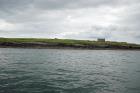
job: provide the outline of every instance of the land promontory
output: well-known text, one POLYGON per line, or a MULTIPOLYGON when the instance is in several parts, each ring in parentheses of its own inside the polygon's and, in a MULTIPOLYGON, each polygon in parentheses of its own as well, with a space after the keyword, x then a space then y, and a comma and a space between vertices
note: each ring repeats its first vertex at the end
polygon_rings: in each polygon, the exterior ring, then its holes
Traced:
POLYGON ((138 44, 136 44, 124 42, 107 41, 102 41, 104 42, 100 41, 86 40, 81 40, 65 39, 59 39, 55 38, 55 39, 33 38, 0 38, 0 47, 3 48, 12 48, 10 47, 15 48, 55 48, 68 49, 66 48, 71 49, 130 49, 128 50, 140 49, 140 45, 138 44))

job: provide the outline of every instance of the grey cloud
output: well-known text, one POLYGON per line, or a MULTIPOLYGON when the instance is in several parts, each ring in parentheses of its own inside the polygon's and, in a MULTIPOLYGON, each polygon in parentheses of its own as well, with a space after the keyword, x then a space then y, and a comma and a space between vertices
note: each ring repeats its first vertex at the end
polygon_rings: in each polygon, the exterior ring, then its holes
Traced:
POLYGON ((95 39, 99 37, 104 37, 110 40, 126 41, 131 42, 135 42, 140 43, 140 19, 140 11, 139 13, 140 5, 140 1, 138 0, 0 0, 0 20, 3 20, 8 23, 15 25, 15 30, 11 29, 10 31, 5 29, 0 31, 0 36, 11 37, 51 37, 64 38, 85 39, 95 39), (101 24, 102 22, 102 15, 106 15, 104 19, 106 19, 106 17, 112 21, 107 21, 108 23, 113 25, 106 26, 106 25, 103 19, 103 24, 101 24), (103 9, 107 8, 105 7, 109 7, 109 11, 103 9), (113 14, 109 12, 110 11, 112 11, 116 13, 114 14, 113 14), (85 10, 89 10, 90 7, 90 12, 85 10), (117 9, 120 12, 116 12, 117 9), (102 13, 103 10, 105 13, 102 13), (122 8, 122 10, 118 9, 122 8), (116 18, 115 20, 112 18, 116 18), (82 10, 85 9, 84 11, 82 10))
POLYGON ((123 5, 134 4, 132 3, 136 4, 134 3, 140 3, 140 1, 138 0, 0 0, 0 9, 4 11, 8 11, 14 9, 14 10, 18 10, 28 8, 29 5, 30 7, 30 5, 34 7, 44 9, 42 8, 47 9, 53 9, 68 8, 77 8, 92 7, 102 6, 107 5, 111 6, 118 5, 118 6, 123 5))
POLYGON ((115 7, 113 6, 127 5, 131 4, 135 3, 133 4, 140 2, 139 0, 34 0, 32 4, 35 8, 36 7, 43 9, 65 9, 69 8, 67 9, 80 8, 94 7, 105 6, 111 6, 115 7))
POLYGON ((0 18, 2 18, 8 21, 18 22, 27 21, 33 21, 37 19, 36 16, 42 12, 40 11, 52 11, 65 9, 85 8, 92 7, 90 8, 95 8, 101 6, 107 6, 112 7, 116 6, 120 7, 122 5, 127 5, 135 3, 140 3, 139 0, 108 0, 0 0, 0 18))
POLYGON ((93 25, 95 26, 91 26, 88 30, 87 28, 87 31, 84 31, 80 33, 76 34, 72 34, 65 36, 67 37, 71 37, 75 36, 76 38, 80 38, 81 37, 85 39, 93 39, 102 38, 106 38, 106 39, 111 37, 112 36, 112 32, 114 32, 118 31, 118 27, 114 26, 102 27, 104 26, 93 25))
POLYGON ((25 10, 24 9, 29 7, 27 6, 31 4, 33 0, 0 0, 0 11, 4 11, 8 13, 16 12, 21 10, 25 10))

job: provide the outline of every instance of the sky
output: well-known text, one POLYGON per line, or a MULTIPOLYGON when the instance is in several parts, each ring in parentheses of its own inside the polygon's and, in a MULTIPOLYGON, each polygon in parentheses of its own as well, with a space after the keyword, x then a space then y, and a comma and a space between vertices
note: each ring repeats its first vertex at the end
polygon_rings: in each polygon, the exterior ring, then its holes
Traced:
POLYGON ((106 38, 106 40, 112 41, 116 41, 134 43, 139 43, 140 45, 140 0, 0 0, 0 37, 5 37, 12 38, 16 37, 21 38, 55 38, 76 39, 80 39, 95 40, 98 38, 106 38))

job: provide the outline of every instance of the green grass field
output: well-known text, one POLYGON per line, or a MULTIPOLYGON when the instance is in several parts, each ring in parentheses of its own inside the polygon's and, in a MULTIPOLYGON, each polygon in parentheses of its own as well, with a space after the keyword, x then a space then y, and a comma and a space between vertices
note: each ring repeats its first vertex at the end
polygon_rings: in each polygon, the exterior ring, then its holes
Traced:
POLYGON ((17 43, 32 43, 33 41, 33 43, 37 42, 46 43, 54 43, 66 45, 68 46, 69 45, 79 45, 83 46, 81 45, 86 46, 84 45, 91 46, 89 45, 93 46, 91 45, 100 46, 104 45, 105 47, 105 45, 114 46, 118 46, 133 47, 140 47, 140 45, 136 44, 132 44, 124 42, 115 42, 111 41, 101 42, 97 41, 85 40, 80 40, 66 39, 53 39, 39 38, 0 38, 0 42, 3 42, 14 43, 12 42, 17 43))

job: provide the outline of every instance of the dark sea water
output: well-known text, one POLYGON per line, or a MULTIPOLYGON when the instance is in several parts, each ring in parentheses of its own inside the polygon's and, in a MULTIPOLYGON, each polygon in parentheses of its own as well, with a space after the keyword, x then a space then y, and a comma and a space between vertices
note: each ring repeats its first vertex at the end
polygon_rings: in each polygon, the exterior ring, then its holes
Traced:
POLYGON ((0 48, 0 93, 140 93, 140 51, 133 51, 113 50, 80 50, 46 49, 20 49, 0 48))

